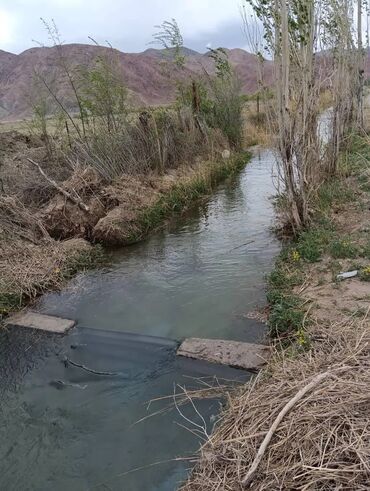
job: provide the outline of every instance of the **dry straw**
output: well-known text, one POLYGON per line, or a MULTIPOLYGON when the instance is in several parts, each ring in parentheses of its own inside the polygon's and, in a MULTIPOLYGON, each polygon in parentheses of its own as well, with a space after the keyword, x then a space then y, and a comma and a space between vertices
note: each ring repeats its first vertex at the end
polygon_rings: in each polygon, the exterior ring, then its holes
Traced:
POLYGON ((350 322, 332 325, 327 328, 317 326, 312 334, 316 340, 309 351, 297 357, 292 356, 291 350, 276 352, 272 362, 249 384, 232 397, 218 427, 201 450, 201 456, 188 481, 183 487, 183 491, 204 491, 252 489, 257 491, 270 490, 370 490, 370 322, 367 314, 363 319, 354 319, 350 322))

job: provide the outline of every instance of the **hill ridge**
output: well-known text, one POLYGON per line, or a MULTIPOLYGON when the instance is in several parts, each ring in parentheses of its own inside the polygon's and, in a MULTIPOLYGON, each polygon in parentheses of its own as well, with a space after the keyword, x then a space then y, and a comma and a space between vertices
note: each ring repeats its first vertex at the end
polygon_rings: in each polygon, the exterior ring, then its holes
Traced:
MULTIPOLYGON (((60 72, 57 61, 58 51, 56 47, 36 46, 15 54, 0 50, 0 120, 13 121, 31 116, 30 101, 34 95, 32 80, 35 76, 35 71, 51 80, 60 80, 60 72)), ((164 50, 150 47, 139 53, 127 53, 114 48, 113 51, 117 57, 117 61, 134 104, 141 105, 157 105, 171 102, 175 96, 175 83, 164 73, 162 64, 158 63, 158 58, 165 58, 164 50)), ((239 48, 227 50, 230 62, 234 67, 240 81, 242 93, 253 93, 257 88, 257 56, 239 48)), ((82 66, 91 67, 99 56, 108 53, 113 48, 91 44, 73 43, 62 45, 63 55, 73 70, 82 66)), ((185 65, 183 72, 177 72, 176 76, 186 79, 202 72, 204 67, 209 73, 214 73, 213 62, 207 54, 184 47, 185 65)), ((70 93, 66 82, 61 81, 56 89, 57 95, 69 107, 73 106, 73 99, 70 93)))

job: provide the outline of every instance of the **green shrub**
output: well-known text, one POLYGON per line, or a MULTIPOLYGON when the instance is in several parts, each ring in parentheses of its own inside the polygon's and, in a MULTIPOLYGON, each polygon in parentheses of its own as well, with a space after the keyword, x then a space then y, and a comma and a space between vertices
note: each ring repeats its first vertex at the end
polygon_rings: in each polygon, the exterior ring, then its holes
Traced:
POLYGON ((272 290, 268 292, 267 298, 271 305, 271 309, 268 322, 269 326, 270 334, 273 337, 278 337, 285 334, 298 331, 302 328, 304 313, 301 307, 301 301, 298 296, 283 293, 279 290, 272 290))
POLYGON ((297 246, 297 250, 302 258, 303 259, 309 262, 315 262, 319 261, 322 255, 325 251, 332 238, 333 232, 331 229, 323 227, 317 227, 302 232, 298 239, 297 246))
POLYGON ((330 245, 329 251, 332 257, 338 259, 343 258, 352 258, 356 257, 359 253, 359 248, 347 238, 342 239, 337 239, 333 241, 330 245))

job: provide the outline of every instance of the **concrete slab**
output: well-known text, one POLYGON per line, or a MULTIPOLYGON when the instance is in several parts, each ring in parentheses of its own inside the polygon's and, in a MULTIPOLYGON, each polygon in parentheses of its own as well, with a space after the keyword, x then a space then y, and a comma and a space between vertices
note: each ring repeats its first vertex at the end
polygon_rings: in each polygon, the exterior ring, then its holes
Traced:
POLYGON ((60 334, 64 333, 75 325, 75 321, 38 313, 30 311, 25 311, 27 312, 22 312, 8 318, 6 322, 7 325, 17 327, 22 327, 34 329, 60 334))
POLYGON ((250 370, 255 370, 261 368, 266 362, 270 355, 270 350, 267 346, 259 344, 213 339, 188 338, 183 341, 177 351, 177 355, 192 358, 203 360, 210 362, 217 363, 250 370))

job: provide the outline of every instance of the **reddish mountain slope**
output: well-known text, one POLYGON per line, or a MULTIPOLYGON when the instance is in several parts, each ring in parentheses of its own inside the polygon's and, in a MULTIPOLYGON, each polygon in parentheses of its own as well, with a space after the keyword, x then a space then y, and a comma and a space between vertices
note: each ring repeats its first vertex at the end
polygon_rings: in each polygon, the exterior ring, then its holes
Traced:
MULTIPOLYGON (((0 50, 0 120, 13 120, 26 117, 31 114, 30 101, 35 99, 35 72, 41 74, 53 88, 63 103, 69 108, 73 108, 74 104, 69 85, 66 79, 61 76, 61 71, 58 61, 60 53, 72 72, 79 70, 83 67, 91 67, 99 56, 105 55, 112 56, 122 72, 134 102, 138 104, 162 104, 173 100, 174 94, 173 81, 181 76, 187 79, 192 76, 203 72, 203 67, 212 74, 213 68, 213 61, 205 54, 200 54, 184 47, 184 54, 186 58, 185 69, 181 73, 171 66, 171 74, 167 72, 162 62, 165 58, 162 50, 149 49, 141 53, 125 53, 100 46, 77 44, 69 44, 62 47, 60 52, 57 47, 37 47, 29 49, 18 55, 5 52, 0 50)), ((228 50, 229 58, 240 80, 243 92, 249 93, 257 90, 257 57, 240 49, 228 50)), ((271 65, 267 63, 267 77, 271 77, 271 65)))

